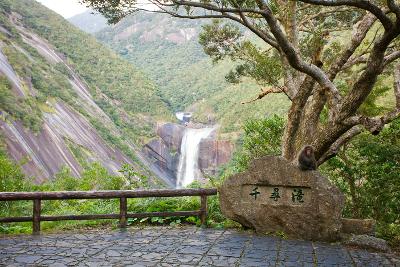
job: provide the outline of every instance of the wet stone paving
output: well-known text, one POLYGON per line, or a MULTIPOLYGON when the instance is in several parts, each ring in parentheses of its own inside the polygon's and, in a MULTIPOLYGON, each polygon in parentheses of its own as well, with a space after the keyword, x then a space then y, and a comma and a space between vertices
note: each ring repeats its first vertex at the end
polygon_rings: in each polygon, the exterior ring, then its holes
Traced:
POLYGON ((391 254, 373 253, 358 249, 349 249, 342 246, 316 242, 280 239, 275 237, 259 236, 252 233, 227 230, 204 229, 193 227, 174 228, 170 227, 147 227, 142 229, 136 228, 129 228, 125 230, 102 230, 79 233, 44 234, 40 236, 0 236, 0 266, 276 266, 339 266, 400 266, 400 258, 391 254))

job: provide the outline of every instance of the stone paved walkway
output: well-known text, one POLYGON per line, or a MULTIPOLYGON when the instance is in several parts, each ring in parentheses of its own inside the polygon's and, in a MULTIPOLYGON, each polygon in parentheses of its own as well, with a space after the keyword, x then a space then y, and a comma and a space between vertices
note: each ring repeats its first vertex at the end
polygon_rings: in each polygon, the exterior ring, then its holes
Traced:
POLYGON ((253 234, 191 227, 177 228, 157 227, 144 229, 130 228, 125 231, 113 230, 90 231, 84 234, 71 233, 42 235, 42 236, 28 236, 0 237, 0 266, 276 266, 336 266, 340 267, 351 266, 400 266, 400 259, 392 256, 359 250, 347 249, 340 246, 323 243, 280 239, 272 237, 258 236, 253 234))

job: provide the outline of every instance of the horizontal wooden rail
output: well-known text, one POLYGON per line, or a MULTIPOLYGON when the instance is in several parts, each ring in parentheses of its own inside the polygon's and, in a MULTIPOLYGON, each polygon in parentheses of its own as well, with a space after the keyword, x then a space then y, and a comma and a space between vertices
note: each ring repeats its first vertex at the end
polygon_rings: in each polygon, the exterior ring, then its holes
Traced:
POLYGON ((33 221, 33 233, 36 234, 40 233, 40 221, 80 220, 113 219, 119 219, 119 225, 122 229, 126 227, 128 218, 166 217, 181 216, 199 216, 202 225, 205 225, 207 213, 207 196, 216 195, 218 189, 162 189, 158 190, 122 190, 100 191, 70 191, 48 192, 0 192, 0 201, 10 201, 33 200, 33 215, 22 217, 10 217, 0 218, 0 223, 21 222, 33 221), (120 214, 103 214, 81 215, 41 216, 41 200, 57 200, 80 199, 115 199, 120 198, 120 214), (185 196, 201 196, 201 205, 200 210, 190 211, 158 212, 134 213, 128 213, 127 206, 127 198, 134 198, 159 197, 182 197, 185 196))
MULTIPOLYGON (((121 214, 96 214, 94 215, 71 215, 49 216, 40 216, 40 221, 52 221, 73 220, 85 220, 108 219, 119 219, 121 214)), ((126 218, 138 218, 159 217, 176 217, 183 216, 181 217, 192 216, 200 216, 200 211, 179 211, 175 212, 160 212, 138 213, 133 213, 127 214, 126 218)), ((0 218, 0 223, 21 222, 27 222, 32 221, 32 217, 28 216, 22 217, 12 217, 0 218)))
POLYGON ((194 196, 201 196, 203 195, 208 196, 217 194, 217 189, 156 189, 152 190, 120 190, 98 191, 68 191, 46 192, 0 192, 0 201, 27 200, 33 200, 37 199, 44 200, 55 200, 78 199, 108 199, 125 197, 130 198, 162 197, 171 197, 194 196))

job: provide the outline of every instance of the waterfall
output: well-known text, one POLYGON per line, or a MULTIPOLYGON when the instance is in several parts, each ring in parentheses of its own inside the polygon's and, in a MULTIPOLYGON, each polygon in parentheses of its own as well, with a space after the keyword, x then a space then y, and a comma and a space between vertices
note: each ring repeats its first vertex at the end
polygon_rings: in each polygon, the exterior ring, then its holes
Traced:
POLYGON ((215 128, 202 128, 200 129, 186 128, 182 139, 181 146, 181 154, 179 162, 177 178, 177 188, 185 187, 194 181, 202 177, 200 170, 198 169, 199 147, 201 140, 208 137, 212 132, 215 128))

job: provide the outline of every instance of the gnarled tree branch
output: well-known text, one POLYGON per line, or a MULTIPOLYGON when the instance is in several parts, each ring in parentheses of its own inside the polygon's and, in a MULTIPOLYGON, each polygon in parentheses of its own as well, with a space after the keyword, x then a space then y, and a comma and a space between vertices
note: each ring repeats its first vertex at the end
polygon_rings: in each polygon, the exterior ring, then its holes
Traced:
POLYGON ((384 59, 385 53, 387 48, 394 38, 396 38, 400 33, 400 21, 396 21, 396 26, 389 30, 384 32, 383 36, 374 44, 373 48, 369 57, 365 71, 361 74, 359 78, 355 83, 353 87, 346 97, 342 101, 340 109, 340 113, 336 120, 340 121, 343 120, 353 115, 364 101, 371 91, 377 79, 378 75, 382 73, 384 66, 384 59))
POLYGON ((392 53, 385 56, 383 65, 385 66, 400 58, 400 51, 396 51, 392 53))
POLYGON ((347 47, 343 51, 341 55, 338 58, 332 65, 328 73, 329 79, 334 80, 338 72, 342 70, 342 68, 354 53, 364 39, 367 33, 373 24, 377 19, 371 14, 367 14, 353 27, 353 31, 351 40, 347 47))
POLYGON ((318 167, 320 165, 329 159, 337 155, 339 151, 339 150, 343 145, 347 143, 354 137, 363 132, 363 128, 358 125, 351 128, 339 138, 332 144, 328 151, 327 151, 318 159, 317 163, 318 167))
POLYGON ((280 47, 282 52, 284 53, 290 65, 297 70, 306 74, 312 77, 316 81, 323 87, 328 89, 332 97, 333 102, 337 103, 341 97, 336 87, 322 70, 315 65, 307 63, 301 59, 296 50, 293 46, 288 40, 281 28, 277 20, 270 9, 267 7, 265 7, 265 13, 263 13, 263 16, 266 20, 269 26, 271 31, 280 47))
POLYGON ((310 4, 328 6, 351 6, 368 11, 378 18, 384 27, 385 29, 389 30, 393 25, 392 21, 390 19, 385 13, 379 6, 375 5, 370 1, 366 0, 299 0, 302 2, 310 4))
POLYGON ((289 100, 290 98, 286 92, 286 88, 284 87, 275 87, 273 88, 267 88, 261 91, 261 93, 255 98, 248 101, 244 101, 240 103, 242 104, 246 104, 254 102, 263 98, 269 94, 274 93, 284 93, 288 96, 289 100))
POLYGON ((394 0, 387 0, 388 6, 390 10, 396 14, 397 19, 400 19, 400 9, 399 5, 396 4, 394 0))

